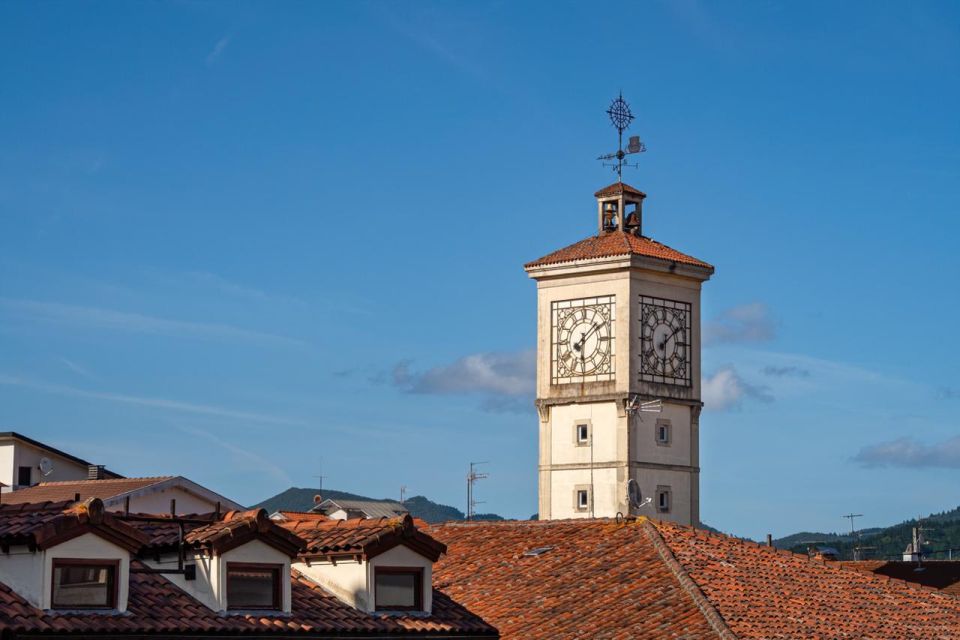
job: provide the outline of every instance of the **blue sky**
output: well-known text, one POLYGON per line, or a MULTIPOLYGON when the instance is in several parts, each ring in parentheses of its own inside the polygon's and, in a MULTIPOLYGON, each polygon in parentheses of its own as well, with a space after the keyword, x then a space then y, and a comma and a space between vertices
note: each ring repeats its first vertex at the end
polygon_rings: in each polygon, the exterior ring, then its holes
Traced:
POLYGON ((704 292, 706 407, 702 421, 702 519, 716 527, 747 536, 846 528, 841 515, 855 511, 867 527, 954 507, 960 461, 957 285, 960 177, 960 11, 956 3, 718 3, 688 2, 591 3, 2 3, 0 22, 0 428, 20 431, 131 475, 182 474, 249 504, 292 486, 318 484, 379 496, 420 493, 462 507, 467 462, 487 459, 490 476, 477 489, 486 509, 519 518, 536 511, 537 421, 530 402, 536 294, 520 265, 594 232, 593 191, 613 179, 594 159, 615 143, 603 110, 621 89, 638 117, 631 129, 649 148, 626 180, 647 192, 646 229, 653 237, 718 266, 704 292))

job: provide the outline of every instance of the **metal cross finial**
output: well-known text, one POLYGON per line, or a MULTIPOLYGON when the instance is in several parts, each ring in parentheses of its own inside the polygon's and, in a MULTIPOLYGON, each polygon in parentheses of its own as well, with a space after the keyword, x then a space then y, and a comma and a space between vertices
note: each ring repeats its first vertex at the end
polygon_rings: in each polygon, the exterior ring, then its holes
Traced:
POLYGON ((598 159, 602 161, 616 160, 616 164, 604 162, 604 166, 612 166, 618 175, 618 181, 622 181, 622 166, 631 166, 636 167, 637 165, 623 162, 626 155, 644 152, 646 147, 640 140, 638 136, 631 136, 626 151, 623 149, 622 138, 623 133, 635 118, 631 111, 628 103, 624 100, 621 92, 618 97, 614 99, 606 112, 612 124, 618 131, 618 152, 602 155, 598 159))

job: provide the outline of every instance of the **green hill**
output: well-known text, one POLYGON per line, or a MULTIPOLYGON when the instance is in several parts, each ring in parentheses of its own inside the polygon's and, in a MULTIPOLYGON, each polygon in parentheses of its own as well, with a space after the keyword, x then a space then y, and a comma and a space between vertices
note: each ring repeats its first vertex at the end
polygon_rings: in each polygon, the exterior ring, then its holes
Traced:
MULTIPOLYGON (((900 560, 905 547, 912 541, 912 529, 918 525, 918 520, 912 519, 889 527, 865 529, 859 532, 859 545, 864 548, 862 557, 866 559, 900 560)), ((960 550, 960 506, 958 508, 931 515, 922 519, 923 536, 928 546, 927 559, 947 559, 950 549, 960 550)), ((773 541, 775 546, 804 554, 810 545, 821 544, 838 549, 841 559, 851 559, 857 542, 849 533, 800 532, 773 541)))
MULTIPOLYGON (((307 511, 315 505, 314 497, 322 492, 318 489, 292 487, 253 506, 253 508, 265 508, 269 514, 279 510, 296 511, 307 511)), ((414 496, 405 500, 404 504, 412 516, 433 523, 465 519, 464 513, 455 507, 436 503, 423 496, 414 496)), ((337 490, 323 489, 322 494, 323 498, 342 499, 360 499, 369 500, 374 498, 337 490)), ((504 520, 500 515, 491 514, 477 514, 474 519, 481 520, 504 520)), ((395 500, 392 498, 379 498, 385 500, 395 500)))

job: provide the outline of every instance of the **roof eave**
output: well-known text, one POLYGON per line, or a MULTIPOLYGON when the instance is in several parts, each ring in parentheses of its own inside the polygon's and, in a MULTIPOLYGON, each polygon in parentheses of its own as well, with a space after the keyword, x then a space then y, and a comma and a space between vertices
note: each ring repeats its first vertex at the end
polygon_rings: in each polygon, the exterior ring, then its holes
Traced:
POLYGON ((543 264, 529 263, 523 267, 530 278, 536 280, 584 274, 624 270, 633 268, 677 275, 703 282, 710 279, 714 271, 713 267, 648 256, 632 253, 626 253, 618 255, 595 258, 588 258, 543 264))

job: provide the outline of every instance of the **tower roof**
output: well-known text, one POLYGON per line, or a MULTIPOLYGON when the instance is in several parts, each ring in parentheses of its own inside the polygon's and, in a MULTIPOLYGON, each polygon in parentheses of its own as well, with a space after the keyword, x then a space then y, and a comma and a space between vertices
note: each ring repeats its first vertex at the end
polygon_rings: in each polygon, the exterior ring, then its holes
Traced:
MULTIPOLYGON (((650 238, 623 231, 610 231, 597 236, 592 236, 551 253, 525 265, 527 269, 546 265, 577 261, 626 255, 639 255, 669 262, 685 264, 707 269, 712 273, 715 268, 708 263, 683 253, 650 238)), ((627 185, 621 185, 625 188, 633 189, 627 185)))
POLYGON ((594 195, 598 198, 602 198, 616 195, 627 194, 631 194, 645 198, 646 194, 639 190, 623 182, 617 182, 597 191, 594 195))

